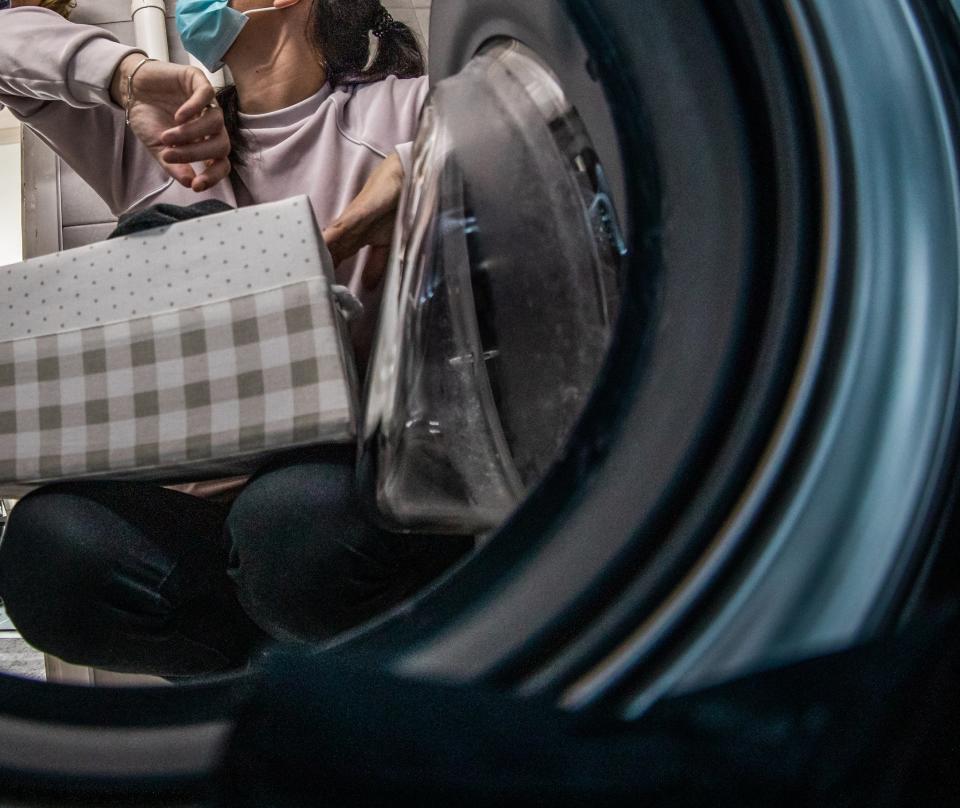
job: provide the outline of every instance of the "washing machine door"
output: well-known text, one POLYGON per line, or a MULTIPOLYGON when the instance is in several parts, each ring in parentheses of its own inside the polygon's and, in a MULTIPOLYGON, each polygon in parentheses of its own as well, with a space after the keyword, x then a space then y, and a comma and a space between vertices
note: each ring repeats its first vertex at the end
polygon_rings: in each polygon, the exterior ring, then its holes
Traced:
MULTIPOLYGON (((410 180, 398 217, 397 242, 388 271, 365 420, 366 469, 375 470, 374 497, 378 514, 396 529, 475 534, 496 529, 551 468, 585 405, 607 353, 618 316, 628 253, 616 206, 611 176, 622 195, 622 171, 616 150, 601 158, 579 108, 544 58, 514 37, 498 36, 483 42, 466 65, 436 84, 423 115, 410 180)), ((586 98, 611 122, 595 84, 586 98)), ((540 5, 556 16, 557 7, 540 5)))
MULTIPOLYGON (((778 661, 841 647, 884 630, 929 591, 948 591, 937 571, 953 569, 949 545, 956 466, 960 272, 960 196, 957 159, 959 27, 953 0, 733 0, 721 4, 695 0, 433 0, 430 98, 400 213, 379 343, 371 376, 362 471, 372 507, 397 528, 450 532, 467 525, 485 536, 478 553, 403 608, 339 641, 370 662, 403 674, 539 695, 571 709, 597 708, 636 718, 659 696, 778 661)), ((71 702, 63 689, 4 680, 0 751, 4 788, 31 795, 164 795, 192 805, 249 684, 205 685, 146 694, 100 691, 71 702)))

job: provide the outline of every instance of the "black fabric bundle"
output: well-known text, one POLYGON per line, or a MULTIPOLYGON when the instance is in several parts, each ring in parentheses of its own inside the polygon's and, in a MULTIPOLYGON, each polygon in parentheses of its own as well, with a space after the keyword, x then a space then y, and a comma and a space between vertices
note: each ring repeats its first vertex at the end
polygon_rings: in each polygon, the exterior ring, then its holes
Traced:
POLYGON ((156 205, 141 211, 123 215, 119 219, 117 227, 109 234, 108 239, 139 233, 146 231, 169 226, 178 222, 233 210, 231 206, 217 199, 206 199, 188 206, 179 206, 165 203, 156 205))

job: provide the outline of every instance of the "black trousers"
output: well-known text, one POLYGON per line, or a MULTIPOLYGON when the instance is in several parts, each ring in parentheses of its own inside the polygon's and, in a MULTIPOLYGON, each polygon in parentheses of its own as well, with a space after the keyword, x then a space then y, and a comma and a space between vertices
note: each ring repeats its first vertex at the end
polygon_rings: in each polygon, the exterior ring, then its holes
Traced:
POLYGON ((354 481, 353 450, 337 448, 284 456, 257 474, 229 507, 152 485, 120 482, 78 482, 49 485, 29 494, 12 510, 0 550, 0 592, 12 621, 29 644, 70 662, 113 670, 175 677, 207 674, 242 666, 254 650, 273 639, 319 643, 392 607, 437 576, 472 547, 472 538, 401 536, 382 531, 362 516, 354 481))

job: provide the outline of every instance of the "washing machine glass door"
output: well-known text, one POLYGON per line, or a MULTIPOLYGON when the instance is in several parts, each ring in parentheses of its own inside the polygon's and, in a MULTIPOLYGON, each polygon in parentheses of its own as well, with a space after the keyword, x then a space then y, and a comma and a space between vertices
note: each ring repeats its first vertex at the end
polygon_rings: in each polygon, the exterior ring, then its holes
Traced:
POLYGON ((554 74, 533 52, 514 40, 500 39, 488 44, 461 73, 438 84, 426 109, 414 154, 413 171, 401 209, 372 369, 365 428, 368 485, 375 490, 377 510, 394 528, 453 533, 478 532, 498 526, 557 458, 593 387, 607 349, 618 310, 625 247, 602 166, 585 127, 554 74))

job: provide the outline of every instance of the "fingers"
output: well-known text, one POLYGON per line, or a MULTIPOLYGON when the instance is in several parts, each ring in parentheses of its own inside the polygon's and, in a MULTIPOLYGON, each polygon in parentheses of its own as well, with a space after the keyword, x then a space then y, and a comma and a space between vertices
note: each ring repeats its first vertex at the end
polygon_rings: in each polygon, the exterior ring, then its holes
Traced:
POLYGON ((166 146, 172 147, 195 142, 215 135, 224 130, 224 123, 222 110, 218 107, 214 109, 205 108, 205 112, 181 125, 164 131, 161 135, 161 142, 166 146))
POLYGON ((193 91, 189 99, 182 104, 174 116, 177 123, 181 124, 200 116, 204 108, 215 100, 215 89, 200 71, 192 70, 193 91))
POLYGON ((161 153, 161 157, 165 162, 180 164, 224 159, 228 157, 231 149, 230 142, 225 130, 221 129, 219 133, 205 140, 164 149, 161 153))
POLYGON ((224 179, 230 174, 231 166, 229 159, 223 159, 213 160, 207 161, 204 171, 197 177, 193 181, 190 187, 196 192, 202 192, 215 185, 224 179))
POLYGON ((204 163, 204 169, 198 176, 191 165, 162 163, 166 171, 181 185, 198 193, 205 191, 217 184, 229 175, 231 168, 230 160, 224 159, 209 160, 204 163))
POLYGON ((162 143, 168 147, 161 152, 161 160, 170 165, 204 162, 208 168, 198 177, 192 171, 184 184, 196 191, 202 191, 220 181, 229 173, 230 167, 227 159, 232 149, 224 124, 222 111, 217 107, 212 107, 215 91, 203 75, 198 72, 193 76, 195 89, 191 96, 177 111, 175 118, 179 125, 163 132, 160 138, 162 143))
POLYGON ((170 164, 161 161, 161 164, 167 172, 171 176, 180 184, 187 188, 191 188, 196 176, 194 170, 190 165, 170 164))
POLYGON ((322 235, 329 249, 335 265, 354 256, 360 250, 366 246, 389 248, 392 243, 396 211, 390 210, 385 214, 366 204, 361 193, 344 211, 341 215, 325 229, 322 235))

